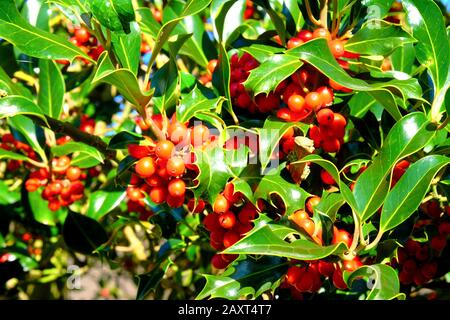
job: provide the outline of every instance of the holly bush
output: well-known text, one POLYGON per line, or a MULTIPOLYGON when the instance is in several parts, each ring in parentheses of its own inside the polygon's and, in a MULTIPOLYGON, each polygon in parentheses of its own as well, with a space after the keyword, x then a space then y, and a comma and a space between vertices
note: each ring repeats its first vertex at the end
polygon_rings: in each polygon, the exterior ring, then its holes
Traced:
POLYGON ((73 276, 82 277, 99 263, 133 276, 136 282, 138 299, 436 299, 448 299, 450 213, 449 196, 449 66, 450 60, 448 16, 441 2, 429 0, 362 0, 211 0, 2 0, 0 7, 0 270, 1 296, 11 298, 65 298, 73 276))

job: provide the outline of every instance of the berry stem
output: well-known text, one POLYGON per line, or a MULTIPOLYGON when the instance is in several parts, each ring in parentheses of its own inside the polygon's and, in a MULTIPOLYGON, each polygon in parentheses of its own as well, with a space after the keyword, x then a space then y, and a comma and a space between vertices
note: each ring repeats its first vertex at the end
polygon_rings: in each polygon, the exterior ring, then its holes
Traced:
POLYGON ((306 10, 307 10, 308 17, 313 24, 319 27, 321 27, 322 26, 320 21, 317 20, 312 13, 312 12, 309 0, 306 0, 305 2, 306 6, 306 10))
POLYGON ((377 245, 381 239, 384 233, 380 228, 378 232, 378 233, 375 239, 369 244, 364 248, 367 250, 369 250, 377 246, 377 245))
POLYGON ((361 224, 357 215, 356 214, 354 210, 352 210, 353 217, 354 221, 354 230, 353 239, 350 247, 349 250, 352 255, 355 250, 356 250, 359 240, 360 236, 360 228, 361 224))
POLYGON ((328 28, 328 0, 321 0, 321 6, 320 17, 320 21, 321 25, 325 28, 328 28))
POLYGON ((332 29, 331 38, 334 39, 338 33, 339 32, 340 20, 340 15, 338 15, 338 2, 337 0, 333 0, 333 12, 332 29))
POLYGON ((69 123, 60 121, 45 115, 47 123, 40 118, 32 115, 27 115, 27 117, 31 119, 41 126, 45 128, 49 128, 54 132, 63 134, 69 136, 76 141, 82 142, 95 148, 101 152, 108 159, 114 159, 117 153, 113 150, 110 150, 105 142, 98 136, 92 135, 77 128, 69 123))

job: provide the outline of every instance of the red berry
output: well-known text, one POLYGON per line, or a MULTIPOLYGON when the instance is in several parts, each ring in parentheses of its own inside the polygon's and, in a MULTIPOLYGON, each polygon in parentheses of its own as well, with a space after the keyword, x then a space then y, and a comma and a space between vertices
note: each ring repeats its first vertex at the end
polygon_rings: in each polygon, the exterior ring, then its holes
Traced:
POLYGON ((187 206, 189 210, 190 211, 194 213, 201 213, 204 209, 206 205, 204 201, 202 199, 198 199, 196 203, 196 199, 193 198, 189 200, 187 206))
POLYGON ((305 100, 302 96, 297 94, 294 94, 290 96, 287 103, 290 110, 294 112, 302 112, 305 106, 305 100))
POLYGON ((333 285, 337 288, 343 290, 347 289, 348 287, 343 278, 341 269, 337 267, 333 274, 332 281, 333 281, 333 285))
POLYGON ((341 144, 340 143, 339 139, 335 138, 328 138, 323 141, 321 146, 325 152, 332 153, 338 152, 340 149, 341 144))
POLYGON ((224 196, 220 194, 221 195, 218 195, 213 205, 213 211, 217 213, 224 213, 228 211, 230 207, 230 204, 228 200, 224 196))
POLYGON ((67 178, 71 181, 75 181, 79 179, 81 175, 81 169, 78 167, 69 167, 66 172, 66 174, 67 178))
POLYGON ((166 199, 166 203, 172 208, 178 208, 182 206, 184 202, 185 198, 184 195, 179 197, 177 196, 173 196, 170 194, 169 193, 166 199))
POLYGON ((336 132, 341 132, 343 129, 344 131, 347 124, 345 117, 338 113, 334 113, 333 123, 331 125, 331 129, 336 132))
POLYGON ((29 178, 25 183, 25 187, 28 192, 33 192, 37 190, 40 186, 40 180, 36 178, 29 178))
POLYGON ((363 265, 358 256, 353 259, 351 260, 344 260, 343 262, 343 266, 344 270, 352 272, 354 271, 363 265))
POLYGON ((188 130, 186 126, 184 124, 177 122, 176 122, 169 125, 168 130, 168 135, 170 139, 174 144, 178 144, 182 142, 185 138, 187 135, 188 130))
POLYGON ((420 269, 421 272, 426 279, 431 279, 435 276, 437 272, 438 266, 436 262, 431 262, 423 265, 420 269))
POLYGON ((450 233, 450 222, 443 222, 439 225, 438 229, 440 234, 445 235, 449 235, 450 233))
POLYGON ((345 92, 352 92, 352 90, 341 85, 336 82, 330 78, 329 81, 329 86, 335 90, 345 92))
POLYGON ((257 214, 257 211, 255 207, 250 203, 246 203, 242 208, 239 213, 238 216, 239 220, 242 224, 246 224, 252 221, 256 218, 257 214))
POLYGON ((214 255, 211 261, 211 265, 212 264, 214 268, 221 269, 223 269, 227 267, 229 263, 227 262, 223 259, 221 254, 217 254, 215 255, 214 255))
POLYGON ((299 220, 297 224, 309 235, 312 236, 314 233, 315 229, 315 225, 313 220, 309 218, 305 218, 307 219, 299 220))
POLYGON ((277 111, 276 116, 280 119, 284 120, 288 122, 290 122, 292 118, 292 113, 290 109, 286 108, 282 108, 277 111))
POLYGON ((298 38, 305 42, 309 41, 309 40, 313 39, 313 33, 310 31, 306 30, 302 30, 298 32, 297 37, 298 38))
POLYGON ((233 231, 229 231, 225 233, 223 237, 223 244, 225 248, 227 248, 231 246, 238 241, 239 241, 240 237, 236 232, 233 231))
POLYGON ((160 204, 166 201, 168 193, 167 188, 163 186, 156 186, 151 189, 149 193, 149 196, 152 201, 157 204, 160 204))
MULTIPOLYGON (((417 251, 415 256, 418 261, 424 261, 428 259, 429 255, 429 250, 427 245, 424 245, 417 251)), ((433 244, 433 241, 432 242, 433 244)))
POLYGON ((307 211, 311 214, 313 214, 314 207, 320 202, 321 198, 317 196, 313 196, 309 198, 308 199, 306 203, 306 207, 307 211))
POLYGON ((427 203, 425 209, 426 214, 433 218, 438 218, 441 216, 442 210, 438 201, 433 200, 428 202, 427 203))
POLYGON ((258 94, 255 98, 255 102, 261 112, 270 112, 270 111, 279 107, 280 103, 279 97, 273 93, 269 93, 266 97, 266 95, 262 93, 258 94))
POLYGON ((218 60, 217 59, 213 59, 208 62, 207 69, 210 74, 214 73, 214 69, 215 70, 218 63, 218 60))
POLYGON ((301 46, 304 42, 304 41, 298 38, 294 37, 287 42, 287 47, 288 49, 292 49, 301 46))
POLYGON ((332 90, 329 87, 323 86, 315 90, 317 91, 315 92, 319 93, 323 106, 330 106, 333 104, 334 98, 334 94, 332 90))
POLYGON ((320 260, 318 263, 318 272, 324 276, 328 277, 332 277, 334 272, 335 268, 333 263, 320 260))
POLYGON ((209 129, 206 126, 202 125, 197 125, 192 128, 191 135, 191 144, 194 146, 200 146, 209 139, 210 135, 209 129))
POLYGON ((322 182, 327 185, 334 185, 336 183, 334 179, 329 172, 324 169, 322 169, 320 175, 322 182))
POLYGON ((84 44, 89 41, 90 35, 90 34, 87 30, 83 28, 80 28, 75 31, 75 37, 78 43, 80 44, 84 44))
POLYGON ((227 183, 223 192, 224 197, 231 203, 235 203, 239 201, 242 197, 242 194, 238 192, 236 194, 234 191, 234 185, 231 183, 227 183))
POLYGON ((167 161, 166 168, 169 175, 176 177, 184 174, 185 170, 185 164, 183 159, 179 157, 174 157, 172 158, 171 158, 167 161))
POLYGON ((329 31, 325 28, 319 28, 313 31, 313 38, 327 38, 325 39, 329 40, 331 39, 331 35, 329 31))
POLYGON ((183 180, 179 178, 174 178, 176 179, 171 180, 168 185, 168 191, 171 196, 176 197, 180 197, 184 196, 186 190, 186 186, 184 181, 183 180))
POLYGON ((308 268, 309 269, 301 268, 303 269, 296 283, 295 282, 295 287, 298 291, 303 292, 311 292, 314 285, 314 272, 312 269, 308 268))
POLYGON ((327 108, 325 108, 318 111, 317 115, 317 119, 318 123, 322 126, 330 126, 333 124, 334 118, 334 112, 331 110, 327 108))
POLYGON ((309 108, 307 109, 315 110, 321 107, 322 106, 322 102, 320 94, 316 92, 311 92, 307 94, 305 98, 305 105, 309 108))
POLYGON ((295 285, 296 281, 297 282, 304 271, 305 270, 297 266, 291 266, 288 270, 286 276, 286 281, 291 285, 295 285))
POLYGON ((328 46, 329 46, 331 52, 335 58, 339 58, 343 56, 344 56, 345 51, 344 48, 344 43, 340 40, 333 40, 328 42, 328 46))
POLYGON ((408 273, 413 274, 414 274, 417 269, 417 265, 414 259, 409 259, 405 261, 402 266, 402 270, 408 273))
POLYGON ((332 244, 337 244, 342 242, 346 244, 348 248, 349 246, 350 248, 352 241, 352 237, 348 232, 344 230, 340 230, 335 227, 334 226, 333 233, 333 237, 332 244))
POLYGON ((203 223, 205 227, 208 231, 213 232, 217 230, 220 230, 221 227, 219 221, 219 214, 215 213, 210 213, 204 218, 203 223))
POLYGON ((418 286, 425 284, 428 280, 420 271, 419 269, 418 271, 416 271, 413 277, 413 279, 414 283, 418 286))
POLYGON ((141 159, 136 163, 136 165, 135 170, 137 174, 143 178, 147 178, 151 176, 155 173, 155 164, 153 158, 149 157, 145 157, 141 159))
POLYGON ((128 187, 126 192, 129 199, 133 201, 139 201, 139 200, 144 198, 145 197, 143 193, 141 192, 140 188, 136 187, 128 187))
POLYGON ((222 213, 219 217, 219 222, 220 226, 226 229, 230 229, 234 227, 236 223, 236 217, 233 212, 229 211, 222 213))
POLYGON ((406 285, 411 284, 413 280, 413 274, 407 273, 409 272, 401 271, 399 274, 399 280, 401 284, 406 285))
POLYGON ((58 200, 50 200, 48 204, 48 208, 52 211, 56 211, 60 209, 61 205, 61 202, 58 200))
POLYGON ((155 147, 155 153, 157 157, 164 159, 168 159, 171 157, 175 146, 174 145, 171 141, 167 140, 165 140, 157 143, 155 147))
POLYGON ((430 244, 433 249, 439 252, 443 250, 446 246, 447 242, 447 237, 444 235, 437 235, 431 239, 431 244, 430 244))

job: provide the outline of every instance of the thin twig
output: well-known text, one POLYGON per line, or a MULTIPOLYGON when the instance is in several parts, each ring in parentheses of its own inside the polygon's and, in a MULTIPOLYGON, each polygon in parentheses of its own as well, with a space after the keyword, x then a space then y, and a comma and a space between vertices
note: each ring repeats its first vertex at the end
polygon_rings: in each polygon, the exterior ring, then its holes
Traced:
POLYGON ((321 22, 316 19, 312 13, 312 12, 309 0, 305 0, 306 8, 309 20, 315 25, 321 27, 322 27, 321 22))
POLYGON ((321 0, 320 18, 320 22, 323 28, 328 28, 328 0, 321 0))
POLYGON ((60 133, 69 136, 76 141, 82 142, 95 148, 103 154, 104 154, 107 159, 114 159, 116 154, 115 150, 110 150, 105 142, 99 137, 95 135, 92 135, 77 128, 69 123, 60 121, 50 117, 46 116, 47 123, 39 117, 32 115, 27 115, 27 117, 31 119, 40 126, 51 129, 54 133, 60 133))

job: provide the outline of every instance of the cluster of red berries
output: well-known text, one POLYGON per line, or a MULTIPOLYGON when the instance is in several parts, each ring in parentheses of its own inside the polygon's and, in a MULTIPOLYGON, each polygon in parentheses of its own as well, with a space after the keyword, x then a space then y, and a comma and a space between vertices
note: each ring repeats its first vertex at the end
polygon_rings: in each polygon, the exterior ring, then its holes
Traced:
POLYGON ((438 263, 432 259, 430 255, 430 248, 427 243, 421 244, 419 242, 409 239, 403 248, 398 248, 398 259, 390 263, 395 266, 398 265, 400 270, 399 277, 401 284, 408 285, 413 283, 416 285, 421 285, 429 281, 434 278, 438 270, 438 263))
MULTIPOLYGON (((286 281, 282 284, 282 288, 291 288, 291 293, 294 298, 302 298, 302 293, 312 293, 317 292, 322 285, 322 276, 330 279, 335 287, 342 290, 347 288, 342 276, 342 270, 354 271, 363 265, 359 257, 354 257, 353 259, 334 262, 328 262, 327 260, 313 261, 305 261, 306 265, 300 267, 296 265, 290 267, 286 276, 286 281)), ((311 217, 314 211, 314 207, 320 202, 321 198, 317 196, 313 196, 307 199, 305 210, 298 210, 288 217, 293 222, 313 240, 319 245, 323 245, 322 238, 322 229, 316 226, 311 217)), ((333 227, 333 235, 332 244, 344 243, 350 248, 352 241, 352 235, 345 230, 333 227)), ((298 264, 294 260, 293 263, 298 264)))
MULTIPOLYGON (((69 40, 73 44, 78 47, 85 53, 94 60, 97 61, 99 57, 104 50, 103 45, 99 44, 97 39, 93 36, 90 33, 86 28, 78 26, 68 28, 68 30, 72 35, 69 40)), ((64 65, 68 65, 70 61, 64 60, 57 60, 57 62, 64 65)), ((88 60, 82 58, 81 60, 86 64, 91 64, 88 60)))
POLYGON ((317 229, 314 221, 310 218, 313 214, 314 207, 320 202, 320 197, 314 196, 308 199, 306 203, 306 210, 301 209, 296 211, 287 218, 291 221, 308 235, 310 236, 312 240, 316 242, 317 244, 322 245, 322 230, 319 226, 317 229))
MULTIPOLYGON (((128 145, 128 149, 130 156, 138 160, 134 167, 135 174, 132 177, 127 191, 128 197, 131 201, 139 202, 142 206, 146 193, 155 204, 161 204, 165 202, 170 206, 174 208, 182 206, 185 201, 186 189, 186 182, 184 178, 187 174, 191 181, 198 173, 198 167, 194 164, 195 160, 195 156, 192 152, 192 148, 203 148, 207 146, 215 140, 207 127, 201 124, 188 128, 186 124, 178 122, 174 118, 170 124, 166 117, 167 125, 166 140, 155 142, 147 136, 142 145, 132 144, 128 145)), ((159 129, 163 129, 163 120, 161 116, 154 116, 153 120, 159 129)), ((141 121, 141 128, 146 124, 141 121)))
POLYGON ((84 184, 81 182, 87 178, 87 174, 78 167, 72 166, 70 158, 66 156, 60 156, 62 157, 52 159, 51 168, 51 172, 46 168, 41 168, 30 173, 29 179, 25 182, 25 187, 28 192, 34 192, 43 187, 41 194, 42 198, 48 201, 49 210, 56 211, 62 207, 68 206, 84 197, 84 184))
MULTIPOLYGON (((259 63, 248 53, 244 53, 240 58, 237 53, 232 55, 230 61, 230 92, 233 104, 240 108, 246 109, 251 112, 255 112, 258 110, 262 112, 267 112, 278 107, 279 102, 276 98, 273 106, 266 111, 264 104, 260 106, 255 102, 245 88, 243 84, 247 79, 250 74, 250 71, 259 66, 259 63)), ((269 95, 269 103, 271 98, 272 100, 273 95, 269 95)), ((263 101, 257 101, 261 104, 263 101)), ((265 95, 261 95, 262 98, 265 95)))
MULTIPOLYGON (((213 212, 206 215, 202 223, 210 233, 210 245, 216 250, 221 251, 231 246, 238 241, 253 228, 253 221, 258 215, 257 208, 249 202, 244 201, 243 196, 240 192, 234 192, 234 187, 232 183, 228 183, 225 187, 224 191, 217 197, 213 205, 213 212)), ((212 265, 218 269, 224 269, 239 256, 235 255, 215 254, 211 261, 212 265)))
MULTIPOLYGON (((267 95, 262 93, 257 95, 252 99, 251 95, 246 90, 243 84, 247 79, 251 71, 260 64, 248 53, 244 53, 240 58, 236 53, 230 58, 231 70, 231 76, 230 91, 234 105, 252 112, 258 111, 264 113, 276 110, 277 117, 288 122, 300 122, 312 123, 315 114, 320 127, 312 126, 311 131, 316 148, 321 147, 327 152, 338 152, 343 141, 347 121, 341 114, 333 112, 329 107, 334 103, 334 90, 346 92, 352 91, 323 76, 320 72, 310 65, 305 65, 287 79, 281 82, 275 90, 267 95)), ((297 38, 292 38, 288 43, 288 47, 298 46, 309 40, 319 37, 331 37, 327 29, 318 29, 313 32, 305 30, 300 31, 297 38)), ((340 40, 330 41, 330 46, 335 57, 340 57, 339 48, 344 52, 343 45, 340 40)), ((346 57, 354 57, 350 53, 346 53, 346 57)))
POLYGON ((309 132, 309 136, 314 142, 315 148, 322 148, 326 152, 334 153, 339 151, 341 146, 344 142, 345 130, 347 123, 345 117, 338 113, 334 113, 330 108, 324 108, 317 112, 317 118, 318 126, 314 125, 310 128, 309 132))
POLYGON ((291 288, 291 296, 302 301, 304 293, 316 293, 322 286, 324 278, 329 278, 335 287, 343 290, 348 288, 342 276, 342 270, 338 263, 329 262, 324 260, 317 261, 305 261, 302 266, 294 265, 289 268, 283 283, 281 284, 280 288, 291 288))
MULTIPOLYGON (((399 276, 400 282, 404 285, 414 284, 418 286, 422 285, 433 279, 437 275, 438 271, 439 259, 448 242, 448 238, 450 234, 450 222, 446 221, 444 211, 437 200, 432 200, 423 204, 421 208, 425 215, 418 220, 414 225, 414 229, 420 229, 426 227, 431 238, 429 242, 425 243, 421 243, 412 239, 408 239, 403 247, 398 249, 397 259, 391 260, 391 265, 400 269, 399 276)), ((447 213, 450 213, 449 207, 446 206, 447 213)))
MULTIPOLYGON (((0 148, 7 151, 11 151, 17 153, 22 154, 33 160, 37 161, 38 159, 36 154, 30 146, 20 141, 15 139, 11 133, 7 133, 2 136, 1 141, 0 148)), ((22 165, 23 161, 21 160, 9 160, 7 164, 7 171, 14 171, 18 169, 22 165)))
POLYGON ((363 265, 359 258, 355 258, 354 260, 338 262, 334 262, 325 260, 310 261, 306 261, 301 264, 301 266, 298 266, 298 261, 291 261, 295 264, 288 269, 284 282, 279 286, 282 288, 290 288, 292 297, 296 299, 303 299, 303 293, 315 293, 322 287, 324 279, 329 279, 336 288, 342 290, 349 289, 343 278, 343 270, 351 272, 357 269, 363 265))

